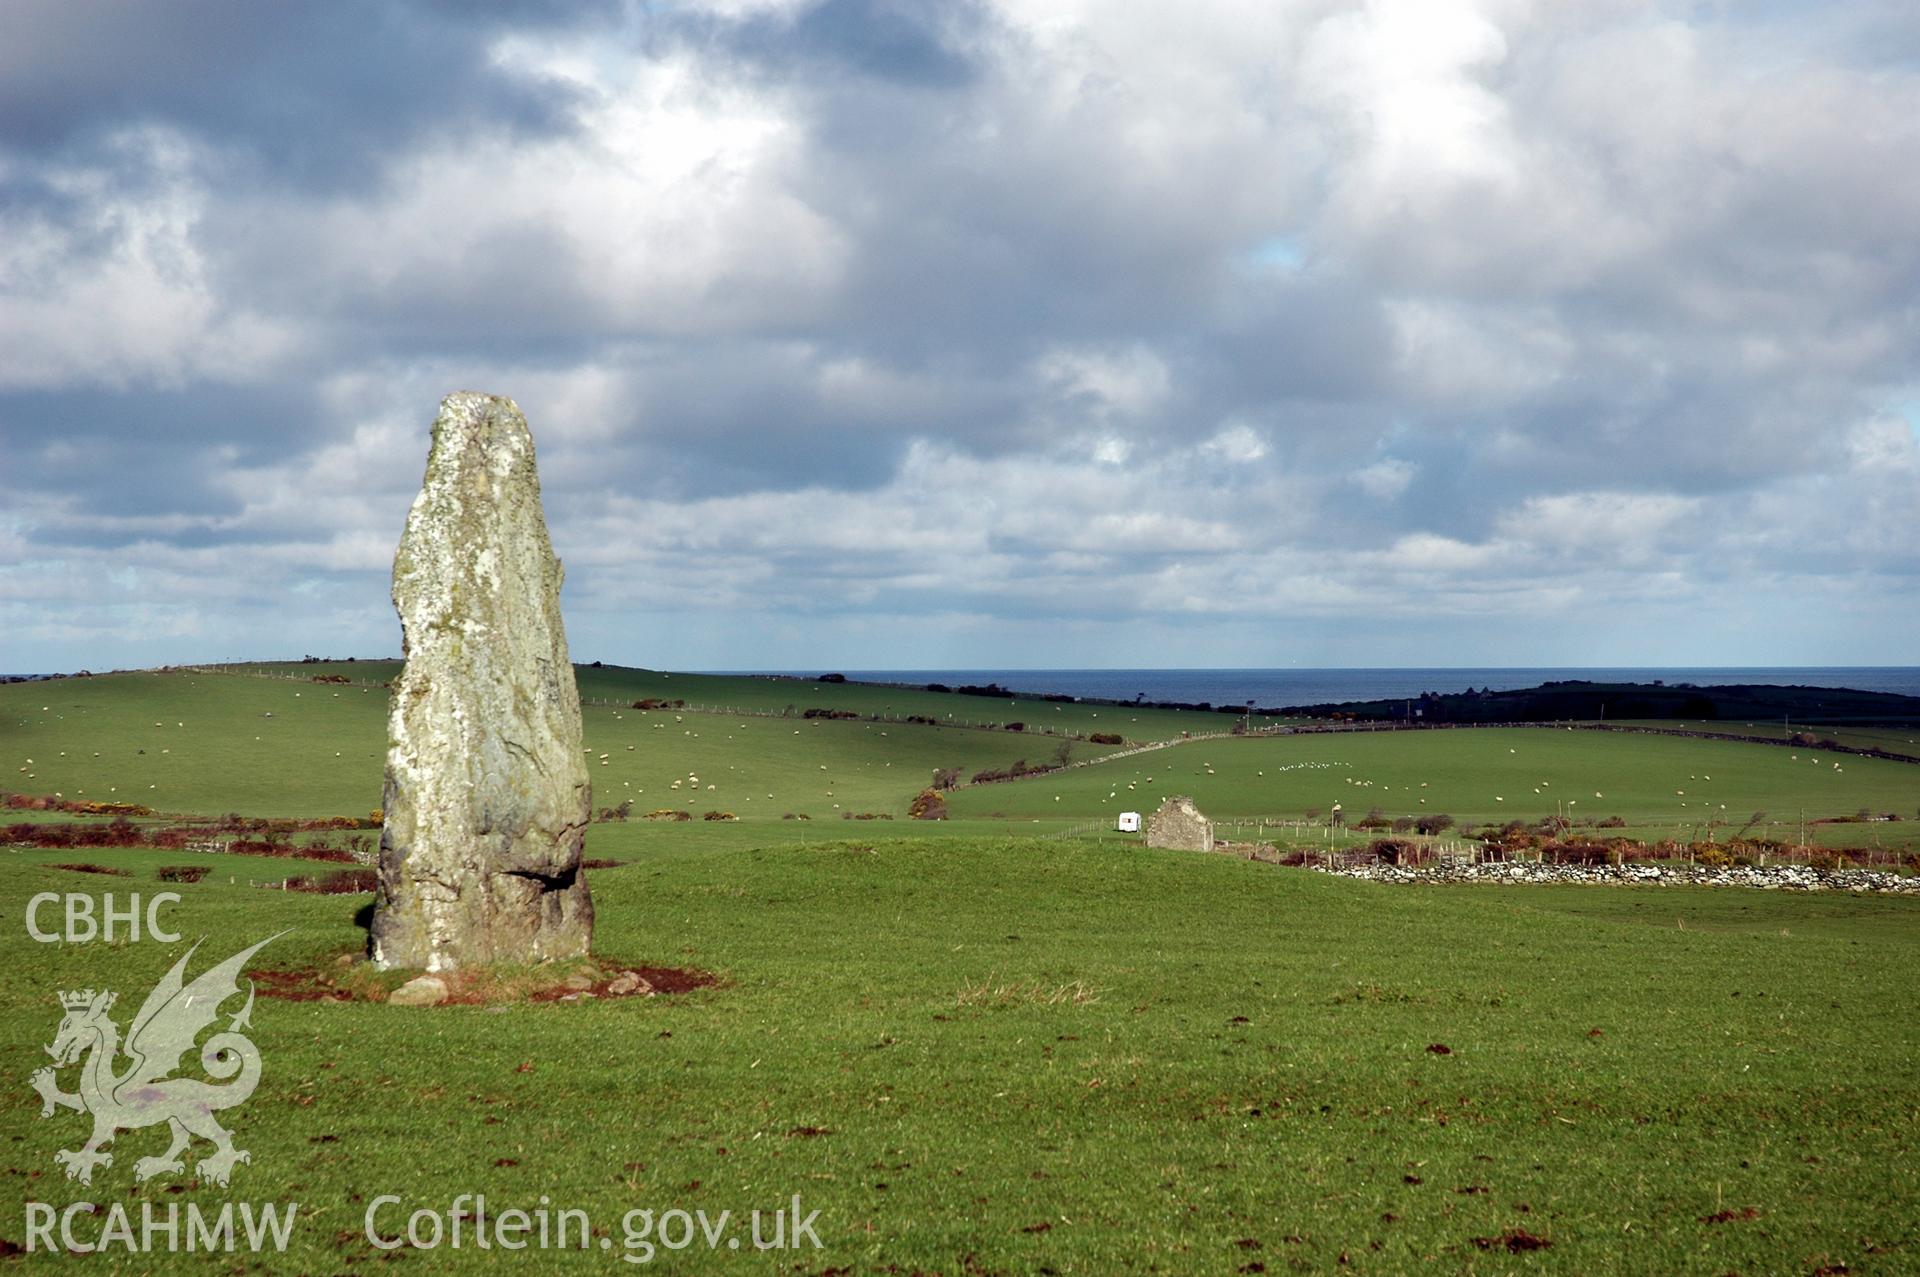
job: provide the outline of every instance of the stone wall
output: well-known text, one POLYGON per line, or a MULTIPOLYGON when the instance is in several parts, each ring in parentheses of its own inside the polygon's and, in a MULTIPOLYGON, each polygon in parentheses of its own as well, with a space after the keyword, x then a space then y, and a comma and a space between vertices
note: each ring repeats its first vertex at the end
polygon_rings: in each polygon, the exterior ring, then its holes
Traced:
POLYGON ((1493 884, 1595 884, 1668 886, 1720 886, 1797 891, 1841 891, 1920 895, 1920 877, 1866 870, 1824 870, 1800 865, 1719 867, 1683 864, 1574 865, 1535 862, 1467 863, 1410 868, 1390 865, 1355 866, 1330 870, 1310 861, 1306 867, 1315 871, 1385 883, 1412 884, 1488 883, 1493 884))

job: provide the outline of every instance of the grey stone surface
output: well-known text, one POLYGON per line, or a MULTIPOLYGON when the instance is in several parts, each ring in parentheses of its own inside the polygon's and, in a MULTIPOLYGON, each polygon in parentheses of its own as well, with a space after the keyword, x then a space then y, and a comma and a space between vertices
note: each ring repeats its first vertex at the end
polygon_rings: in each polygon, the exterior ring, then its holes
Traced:
POLYGON ((444 399, 434 429, 423 487, 412 506, 394 563, 393 597, 403 627, 405 665, 391 698, 378 901, 372 924, 373 958, 380 967, 449 970, 472 963, 578 957, 590 947, 593 912, 580 862, 592 801, 583 752, 579 701, 560 613, 561 570, 546 529, 531 437, 524 418, 511 399, 460 391, 444 399))
POLYGON ((1176 795, 1166 798, 1159 808, 1147 818, 1145 839, 1147 847, 1183 850, 1214 851, 1215 841, 1212 822, 1199 812, 1190 797, 1176 795))
POLYGON ((449 995, 449 989, 445 982, 436 976, 424 975, 415 978, 393 990, 388 997, 388 1004, 399 1006, 430 1006, 444 1002, 449 995))

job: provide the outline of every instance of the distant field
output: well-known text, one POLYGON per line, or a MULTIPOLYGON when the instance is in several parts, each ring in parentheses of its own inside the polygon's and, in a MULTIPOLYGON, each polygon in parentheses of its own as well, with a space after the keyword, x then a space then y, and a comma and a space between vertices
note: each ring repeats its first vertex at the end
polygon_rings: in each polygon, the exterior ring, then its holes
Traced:
MULTIPOLYGON (((1168 793, 1190 793, 1216 819, 1299 819, 1339 802, 1349 823, 1376 806, 1389 816, 1446 812, 1464 824, 1553 815, 1626 819, 1631 837, 1697 836, 1708 819, 1739 826, 1761 810, 1770 835, 1861 810, 1902 815, 1902 823, 1809 826, 1814 840, 1840 846, 1902 846, 1920 837, 1920 766, 1816 751, 1666 736, 1490 727, 1416 733, 1367 732, 1191 741, 1031 779, 963 788, 950 799, 955 818, 1052 828, 1093 821, 1109 825, 1120 810, 1150 810, 1168 793)), ((372 686, 190 672, 133 674, 0 687, 0 788, 88 799, 134 801, 165 811, 306 817, 368 814, 381 804, 386 703, 377 675, 361 665, 372 686)), ((636 816, 659 808, 728 812, 758 824, 792 813, 835 822, 846 812, 905 815, 907 803, 939 767, 977 770, 1048 760, 1063 742, 1044 735, 923 725, 615 708, 589 704, 584 713, 596 807, 632 800, 636 816)), ((705 690, 738 701, 765 694, 763 680, 709 678, 705 690)), ((622 706, 663 688, 626 680, 617 699, 622 706)), ((1116 751, 1078 741, 1072 757, 1085 760, 1116 751)), ((849 688, 825 683, 819 699, 837 707, 849 688)), ((583 685, 613 690, 601 671, 586 671, 583 685)))
MULTIPOLYGON (((607 667, 576 666, 581 697, 628 703, 641 698, 682 699, 703 707, 728 707, 762 713, 801 712, 812 707, 847 709, 867 715, 922 715, 958 725, 1022 722, 1031 730, 1118 733, 1130 740, 1176 739, 1183 733, 1229 731, 1237 717, 1233 714, 1049 702, 1033 697, 996 698, 925 691, 922 687, 888 687, 856 683, 825 683, 766 676, 690 674, 607 667)), ((399 662, 334 662, 318 665, 267 663, 239 668, 303 678, 321 674, 338 674, 379 683, 398 675, 399 662)), ((1256 717, 1256 725, 1288 721, 1256 717)))
MULTIPOLYGON (((290 816, 364 815, 380 806, 386 736, 386 695, 378 686, 321 684, 224 674, 181 672, 115 675, 0 687, 0 788, 103 801, 133 801, 170 811, 290 816)), ((1021 757, 1039 763, 1061 747, 1061 739, 1007 732, 842 720, 802 720, 589 707, 583 712, 597 807, 632 799, 638 812, 659 808, 732 811, 743 818, 776 818, 790 811, 828 820, 847 810, 903 813, 938 767, 1003 767, 1021 757)), ((1075 741, 1076 757, 1095 756, 1108 748, 1075 741)))
POLYGON ((1852 815, 1861 808, 1920 818, 1920 765, 1823 752, 1665 736, 1520 727, 1246 738, 1187 743, 1051 775, 966 789, 952 798, 955 814, 978 817, 1089 816, 1107 819, 1123 810, 1150 811, 1169 794, 1187 794, 1215 818, 1324 816, 1337 801, 1350 823, 1377 806, 1389 817, 1447 812, 1463 823, 1538 818, 1564 810, 1573 817, 1619 817, 1667 837, 1715 818, 1741 825, 1757 810, 1781 821, 1852 815))
POLYGON ((1614 725, 1744 736, 1753 736, 1784 740, 1797 733, 1862 749, 1878 748, 1920 757, 1920 731, 1911 728, 1839 727, 1819 725, 1788 725, 1780 722, 1686 721, 1664 720, 1608 720, 1614 725))

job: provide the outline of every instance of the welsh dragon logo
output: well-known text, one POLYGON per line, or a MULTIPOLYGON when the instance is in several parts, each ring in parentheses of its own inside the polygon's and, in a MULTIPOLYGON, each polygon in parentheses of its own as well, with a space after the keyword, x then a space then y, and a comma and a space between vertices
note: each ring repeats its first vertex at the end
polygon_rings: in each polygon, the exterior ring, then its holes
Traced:
POLYGON ((93 1132, 83 1147, 54 1154, 69 1178, 89 1185, 96 1167, 112 1165, 112 1154, 100 1151, 118 1132, 167 1123, 172 1140, 165 1154, 140 1158, 135 1165, 136 1181, 185 1170, 180 1156, 195 1135, 212 1143, 215 1151, 196 1162, 197 1174, 217 1185, 227 1186, 235 1164, 250 1161, 249 1153, 234 1147, 232 1134, 217 1121, 214 1114, 246 1102, 258 1084, 262 1062, 256 1046, 240 1031, 249 1027, 254 993, 249 981, 245 1005, 199 1048, 201 1066, 220 1086, 195 1078, 170 1077, 202 1031, 218 1019, 220 1005, 240 993, 237 981, 248 959, 278 935, 257 943, 184 984, 183 974, 198 945, 190 949, 157 984, 132 1020, 124 1043, 109 1013, 118 995, 90 989, 59 994, 65 1013, 49 1052, 55 1064, 38 1069, 29 1080, 43 1100, 42 1119, 61 1106, 92 1115, 93 1132), (56 1071, 83 1060, 77 1092, 59 1091, 56 1071), (122 1053, 130 1063, 117 1068, 122 1053))

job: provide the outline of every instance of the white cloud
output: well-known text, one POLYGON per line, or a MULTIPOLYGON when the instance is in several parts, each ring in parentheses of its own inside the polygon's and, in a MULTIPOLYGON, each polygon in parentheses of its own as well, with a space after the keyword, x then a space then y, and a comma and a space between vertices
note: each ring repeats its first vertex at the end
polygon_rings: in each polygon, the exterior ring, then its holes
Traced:
POLYGON ((63 165, 42 175, 72 211, 58 216, 28 204, 0 209, 0 389, 152 383, 172 386, 194 379, 229 381, 267 378, 293 345, 299 328, 293 320, 261 314, 223 298, 195 234, 210 196, 196 171, 202 159, 188 140, 162 129, 123 130, 109 142, 109 162, 63 165))
POLYGON ((1381 500, 1392 500, 1404 494, 1419 469, 1416 465, 1399 458, 1387 457, 1353 472, 1352 481, 1369 495, 1381 500))
POLYGON ((288 239, 303 247, 302 270, 282 287, 320 298, 328 307, 392 307, 447 326, 450 334, 501 327, 527 334, 588 329, 604 336, 693 337, 787 323, 829 302, 850 248, 841 230, 810 207, 796 189, 805 142, 789 102, 715 75, 690 56, 636 57, 588 47, 523 43, 502 50, 503 62, 528 74, 569 80, 583 97, 575 132, 528 140, 502 134, 437 138, 393 166, 366 195, 317 205, 271 197, 246 205, 246 219, 271 235, 250 241, 250 253, 277 256, 288 239))
POLYGON ((1243 464, 1256 462, 1268 456, 1270 450, 1268 442, 1259 431, 1244 423, 1237 423, 1225 427, 1206 441, 1199 452, 1228 462, 1243 464))
POLYGON ((1316 25, 1301 61, 1308 99, 1330 110, 1357 141, 1339 202, 1342 216, 1369 220, 1386 206, 1399 213, 1411 198, 1415 214, 1463 183, 1515 184, 1519 157, 1508 126, 1506 102, 1482 79, 1506 59, 1509 43, 1489 5, 1458 0, 1370 0, 1361 8, 1332 15, 1316 25))
POLYGON ((1171 384, 1170 372, 1164 361, 1148 347, 1136 344, 1117 348, 1056 348, 1038 359, 1035 370, 1040 382, 1053 393, 1085 406, 1092 417, 1101 422, 1113 418, 1141 418, 1159 409, 1167 399, 1171 384))
POLYGON ((1384 304, 1396 341, 1399 368, 1412 395, 1429 401, 1437 399, 1468 403, 1504 403, 1546 391, 1562 374, 1574 352, 1549 313, 1482 308, 1427 300, 1396 300, 1384 304))
POLYGON ((1883 477, 1920 473, 1920 431, 1901 418, 1877 417, 1854 427, 1846 438, 1852 466, 1864 475, 1883 477))
POLYGON ((1502 515, 1496 523, 1501 536, 1513 542, 1612 561, 1637 557, 1657 548, 1679 522, 1702 509, 1702 500, 1669 494, 1618 492, 1579 492, 1526 498, 1517 509, 1502 515))

